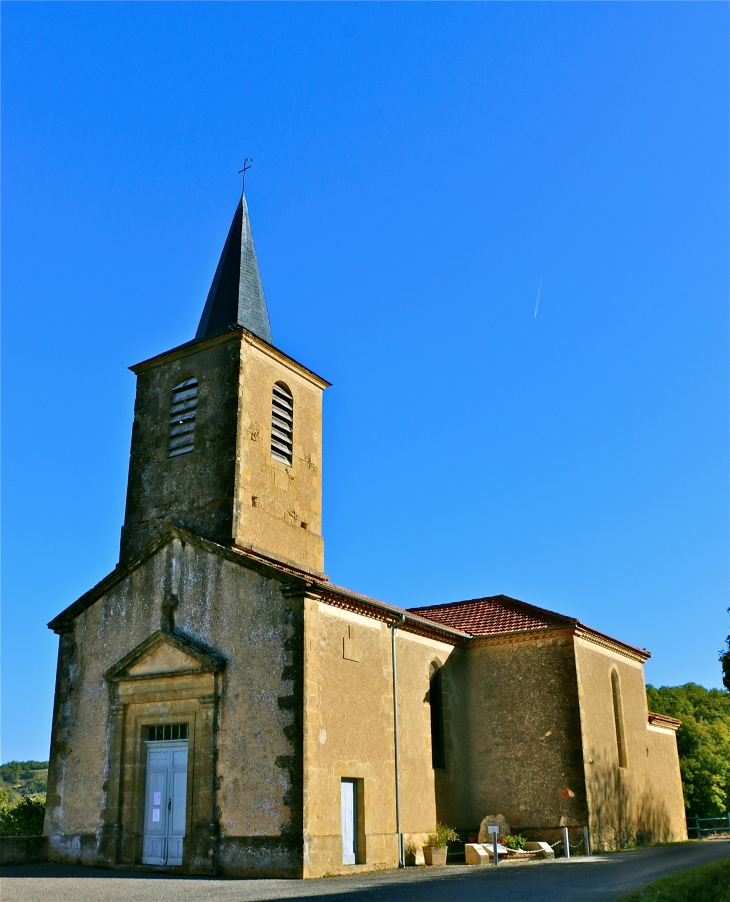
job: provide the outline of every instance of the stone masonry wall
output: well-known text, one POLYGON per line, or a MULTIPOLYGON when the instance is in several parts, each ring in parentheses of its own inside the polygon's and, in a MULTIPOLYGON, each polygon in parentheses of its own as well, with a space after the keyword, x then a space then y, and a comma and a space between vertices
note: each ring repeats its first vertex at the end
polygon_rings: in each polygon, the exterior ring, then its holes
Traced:
POLYGON ((525 641, 496 642, 468 649, 470 735, 471 751, 470 774, 470 805, 464 826, 475 829, 487 814, 504 814, 513 829, 542 832, 560 825, 585 825, 588 819, 586 806, 577 682, 572 636, 550 638, 531 636, 525 641))
POLYGON ((125 520, 122 531, 121 560, 126 560, 146 546, 169 523, 221 544, 229 544, 232 538, 234 479, 236 449, 240 332, 209 341, 195 344, 135 368, 138 373, 125 520), (198 400, 195 423, 194 451, 168 459, 169 424, 172 387, 190 378, 198 379, 198 400))
MULTIPOLYGON (((398 854, 396 831, 391 632, 387 624, 308 598, 305 602, 305 619, 304 874, 310 877, 397 866, 398 854), (342 864, 340 784, 343 777, 362 780, 361 823, 358 864, 342 864)), ((451 646, 397 630, 401 806, 401 828, 408 848, 414 844, 420 849, 425 834, 433 830, 437 819, 434 771, 432 766, 429 703, 429 667, 435 660, 444 665, 454 650, 451 646)))
POLYGON ((324 571, 324 544, 322 536, 322 384, 296 364, 273 349, 245 338, 241 347, 238 450, 233 530, 237 543, 320 574, 324 571), (293 450, 291 467, 271 455, 272 391, 276 382, 283 382, 293 395, 293 450))
MULTIPOLYGON (((169 621, 172 601, 175 633, 224 658, 226 668, 218 675, 220 696, 214 737, 215 789, 209 821, 219 844, 208 864, 228 874, 301 876, 301 681, 302 617, 282 591, 282 583, 268 568, 251 569, 230 559, 233 553, 217 554, 195 543, 172 540, 74 619, 72 630, 62 635, 54 719, 45 832, 50 837, 50 860, 102 863, 101 834, 109 784, 112 732, 111 691, 103 673, 169 621)), ((125 767, 142 767, 142 735, 138 737, 139 752, 125 767)), ((134 803, 144 805, 142 795, 134 803)))
POLYGON ((596 848, 616 848, 629 844, 686 839, 686 824, 676 740, 674 731, 649 727, 643 667, 642 663, 577 637, 576 642, 591 832, 596 848), (611 673, 614 669, 618 672, 626 743, 626 767, 620 767, 613 704, 611 673))

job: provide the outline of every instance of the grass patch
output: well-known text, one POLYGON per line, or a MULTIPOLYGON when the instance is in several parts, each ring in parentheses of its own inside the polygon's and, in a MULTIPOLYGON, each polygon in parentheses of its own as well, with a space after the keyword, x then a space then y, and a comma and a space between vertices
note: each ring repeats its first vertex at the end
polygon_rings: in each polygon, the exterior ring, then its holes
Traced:
POLYGON ((654 882, 622 898, 619 902, 730 902, 730 858, 677 873, 654 882))

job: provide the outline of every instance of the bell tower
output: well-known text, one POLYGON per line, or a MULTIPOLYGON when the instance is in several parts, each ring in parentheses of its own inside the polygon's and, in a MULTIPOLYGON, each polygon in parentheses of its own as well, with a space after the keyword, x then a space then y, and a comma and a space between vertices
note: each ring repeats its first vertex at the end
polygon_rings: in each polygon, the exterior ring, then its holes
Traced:
POLYGON ((122 530, 120 559, 124 561, 139 552, 168 525, 176 525, 219 544, 241 548, 321 577, 324 561, 322 530, 322 391, 330 384, 274 346, 245 198, 241 196, 212 283, 194 340, 130 368, 138 376, 125 519, 122 530))

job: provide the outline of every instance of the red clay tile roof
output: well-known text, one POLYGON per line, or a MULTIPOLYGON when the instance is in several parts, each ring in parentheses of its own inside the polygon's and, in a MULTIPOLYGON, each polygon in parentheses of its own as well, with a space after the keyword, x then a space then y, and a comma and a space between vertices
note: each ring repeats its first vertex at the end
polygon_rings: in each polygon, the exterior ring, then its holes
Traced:
POLYGON ((407 609, 411 613, 439 624, 466 632, 473 636, 482 636, 495 634, 563 627, 578 624, 577 620, 526 603, 503 595, 426 607, 407 609))
POLYGON ((655 726, 678 730, 682 723, 682 721, 672 717, 654 712, 648 712, 648 723, 655 726))

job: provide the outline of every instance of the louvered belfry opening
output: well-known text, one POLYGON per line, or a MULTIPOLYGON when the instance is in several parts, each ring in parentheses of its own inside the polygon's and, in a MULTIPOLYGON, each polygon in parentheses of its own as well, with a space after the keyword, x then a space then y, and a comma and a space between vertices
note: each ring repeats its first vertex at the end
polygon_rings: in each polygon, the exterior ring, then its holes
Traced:
POLYGON ((194 451, 194 437, 195 423, 198 395, 198 379, 190 378, 173 387, 169 423, 168 458, 194 451))
POLYGON ((293 434, 293 398, 287 386, 279 382, 273 386, 272 397, 272 414, 271 453, 273 458, 282 462, 288 466, 292 466, 293 434))

